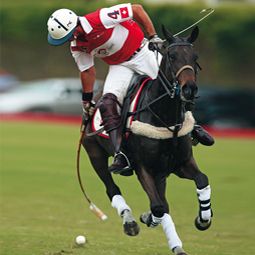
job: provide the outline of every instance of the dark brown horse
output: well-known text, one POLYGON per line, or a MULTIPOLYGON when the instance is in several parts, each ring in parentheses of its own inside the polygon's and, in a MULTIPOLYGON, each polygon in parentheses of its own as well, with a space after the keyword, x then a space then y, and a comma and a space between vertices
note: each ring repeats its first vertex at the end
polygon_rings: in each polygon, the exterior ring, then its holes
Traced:
MULTIPOLYGON (((189 37, 175 37, 164 28, 163 32, 166 40, 164 46, 160 49, 154 49, 156 54, 163 55, 157 79, 149 81, 143 90, 137 109, 133 114, 134 120, 130 130, 124 130, 129 134, 124 145, 131 159, 134 171, 149 199, 150 205, 150 210, 140 216, 140 221, 150 227, 155 227, 161 224, 165 233, 170 248, 175 254, 182 255, 186 254, 182 247, 182 243, 176 231, 175 226, 169 212, 169 206, 165 196, 166 188, 166 178, 172 173, 182 178, 193 180, 196 185, 199 205, 198 214, 195 220, 196 227, 200 230, 204 230, 210 227, 212 214, 210 200, 210 188, 207 176, 199 170, 192 153, 192 144, 190 135, 194 122, 191 112, 187 111, 189 106, 193 104, 197 90, 196 78, 198 66, 197 59, 192 43, 196 40, 199 31, 196 26, 189 37)), ((112 205, 123 219, 124 225, 124 232, 129 235, 138 235, 139 227, 123 197, 119 188, 115 183, 108 169, 108 159, 113 153, 107 138, 96 136, 84 136, 83 145, 89 156, 92 166, 106 187, 106 191, 112 205)), ((85 129, 88 134, 92 131, 90 122, 85 129)))

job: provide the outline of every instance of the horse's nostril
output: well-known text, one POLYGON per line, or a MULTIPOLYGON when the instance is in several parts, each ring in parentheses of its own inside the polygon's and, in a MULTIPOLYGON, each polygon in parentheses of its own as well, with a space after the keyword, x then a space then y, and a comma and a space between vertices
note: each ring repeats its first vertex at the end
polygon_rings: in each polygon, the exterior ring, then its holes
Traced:
POLYGON ((182 90, 183 94, 183 95, 186 99, 190 99, 192 95, 192 91, 189 87, 185 85, 182 90))
POLYGON ((182 91, 183 97, 189 100, 195 99, 194 98, 198 91, 198 89, 195 83, 189 83, 185 84, 182 88, 182 91))

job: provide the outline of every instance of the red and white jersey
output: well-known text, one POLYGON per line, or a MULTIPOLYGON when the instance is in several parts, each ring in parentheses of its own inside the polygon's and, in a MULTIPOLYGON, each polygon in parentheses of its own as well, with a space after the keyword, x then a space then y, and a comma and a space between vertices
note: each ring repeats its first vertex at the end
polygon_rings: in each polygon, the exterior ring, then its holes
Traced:
POLYGON ((135 50, 139 48, 144 37, 144 33, 136 22, 132 20, 133 14, 131 4, 120 4, 109 8, 103 8, 79 18, 83 30, 71 44, 71 51, 80 71, 86 70, 94 65, 94 56, 100 58, 110 65, 114 65, 122 63, 131 57, 135 50))

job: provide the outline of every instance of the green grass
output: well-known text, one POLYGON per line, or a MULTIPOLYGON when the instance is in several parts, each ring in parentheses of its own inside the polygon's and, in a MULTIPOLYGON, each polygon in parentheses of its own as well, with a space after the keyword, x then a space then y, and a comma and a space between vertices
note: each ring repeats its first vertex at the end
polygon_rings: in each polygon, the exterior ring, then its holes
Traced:
MULTIPOLYGON (((0 255, 63 255, 68 254, 81 255, 85 254, 94 255, 163 255, 170 254, 162 228, 150 229, 141 225, 141 231, 138 237, 128 237, 123 234, 121 220, 111 206, 105 193, 105 189, 89 165, 86 154, 82 152, 82 173, 87 192, 94 202, 108 215, 109 219, 105 222, 99 221, 90 211, 85 203, 77 182, 75 166, 76 147, 79 136, 79 126, 51 125, 36 123, 27 123, 1 122, 0 127, 0 224, 0 255), (80 234, 86 235, 88 242, 84 247, 78 248, 73 245, 74 237, 80 234)), ((254 188, 255 170, 254 148, 255 140, 243 140, 217 139, 216 145, 210 148, 202 146, 195 147, 195 154, 200 168, 209 176, 212 189, 212 203, 214 211, 214 217, 212 227, 208 231, 200 232, 194 228, 193 221, 197 213, 197 203, 194 182, 179 179, 173 176, 168 179, 168 190, 167 194, 174 220, 179 234, 189 255, 236 255, 255 254, 254 242, 255 232, 254 228, 255 224, 255 192, 254 188)), ((132 208, 137 219, 141 213, 148 209, 148 200, 134 176, 129 178, 114 176, 115 180, 121 188, 124 196, 132 208)))

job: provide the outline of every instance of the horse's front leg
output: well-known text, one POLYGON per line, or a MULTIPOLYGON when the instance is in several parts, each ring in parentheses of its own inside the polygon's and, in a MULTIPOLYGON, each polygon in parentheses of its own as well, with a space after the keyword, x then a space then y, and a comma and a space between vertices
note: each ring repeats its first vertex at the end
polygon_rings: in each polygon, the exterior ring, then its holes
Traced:
POLYGON ((151 211, 146 213, 142 214, 140 218, 141 222, 145 224, 149 227, 155 227, 161 224, 166 236, 168 243, 170 249, 177 255, 187 255, 182 248, 182 243, 176 231, 175 225, 169 212, 169 207, 167 201, 165 197, 166 181, 166 177, 155 178, 148 173, 145 169, 141 168, 137 173, 138 178, 143 188, 147 194, 149 198, 150 202, 150 207, 151 211))
POLYGON ((134 236, 138 235, 140 230, 139 226, 136 221, 132 214, 132 210, 131 209, 127 204, 124 198, 120 195, 116 195, 112 197, 111 204, 117 211, 118 215, 123 218, 123 225, 124 233, 130 236, 134 236))
POLYGON ((112 207, 116 209, 119 216, 123 218, 123 223, 124 233, 130 236, 136 236, 139 232, 139 227, 137 223, 132 215, 132 212, 130 208, 123 197, 122 198, 121 192, 119 188, 115 183, 110 172, 108 170, 108 155, 104 149, 97 142, 94 137, 86 137, 83 142, 83 145, 87 152, 91 163, 94 169, 101 180, 105 184, 107 194, 111 202, 112 207))
POLYGON ((202 231, 207 229, 210 227, 211 223, 211 219, 213 215, 211 207, 211 188, 209 184, 208 178, 205 174, 200 171, 193 157, 191 157, 181 168, 176 174, 180 177, 189 179, 194 180, 195 183, 197 188, 196 190, 198 198, 199 206, 199 214, 196 218, 195 221, 195 225, 198 229, 202 231))

